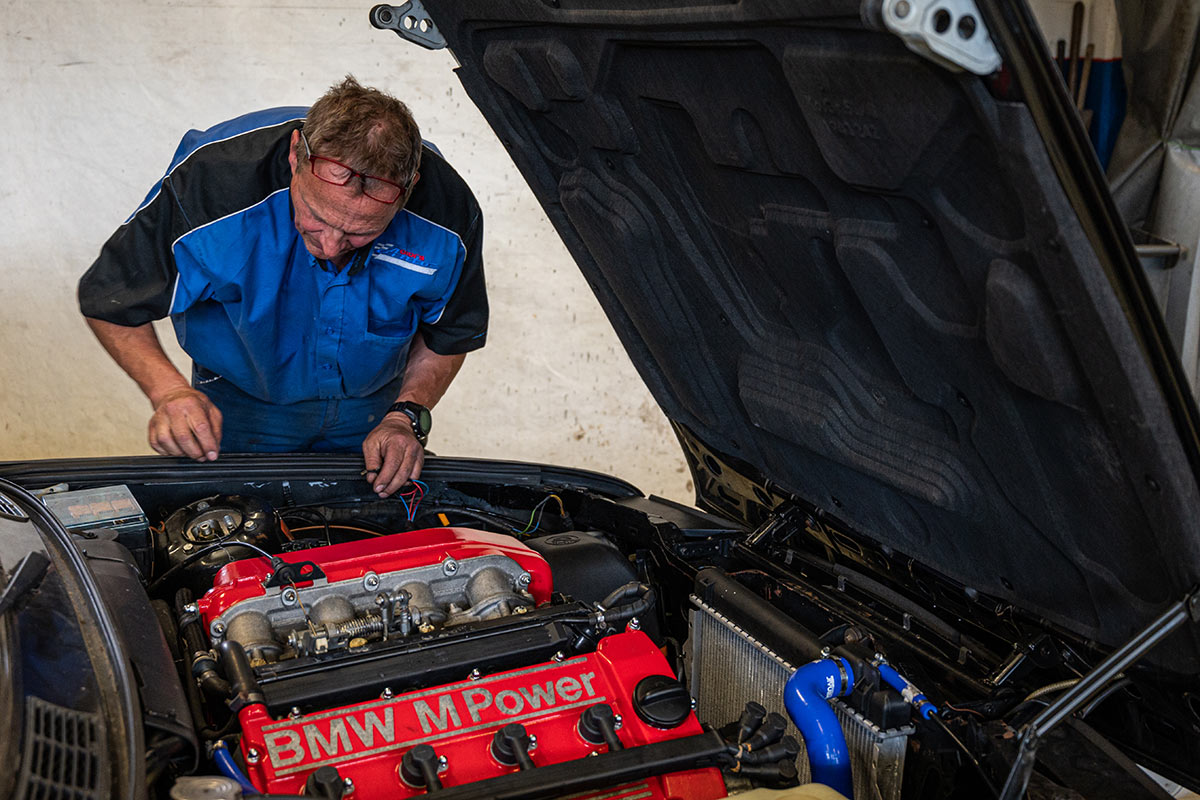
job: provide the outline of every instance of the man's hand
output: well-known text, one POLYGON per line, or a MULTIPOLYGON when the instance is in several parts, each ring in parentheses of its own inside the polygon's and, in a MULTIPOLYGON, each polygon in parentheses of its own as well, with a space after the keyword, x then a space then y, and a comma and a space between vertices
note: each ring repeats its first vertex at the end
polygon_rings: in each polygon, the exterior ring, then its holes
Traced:
POLYGON ((222 429, 222 414, 205 394, 186 385, 171 390, 153 400, 154 412, 149 422, 148 435, 149 444, 159 454, 173 456, 186 456, 198 461, 215 461, 219 453, 222 429))
POLYGON ((362 448, 367 473, 366 478, 372 483, 373 489, 380 497, 388 497, 411 480, 419 477, 424 459, 424 449, 417 440, 410 419, 401 412, 393 412, 384 416, 383 421, 365 437, 362 448))

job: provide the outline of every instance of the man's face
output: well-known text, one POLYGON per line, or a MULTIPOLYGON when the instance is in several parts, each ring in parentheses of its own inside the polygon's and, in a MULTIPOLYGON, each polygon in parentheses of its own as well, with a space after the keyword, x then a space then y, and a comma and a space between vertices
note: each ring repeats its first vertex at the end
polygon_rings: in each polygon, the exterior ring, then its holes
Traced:
POLYGON ((291 195, 295 213, 295 225, 308 251, 316 258, 327 260, 340 268, 347 263, 353 251, 371 242, 384 232, 400 207, 400 202, 385 204, 368 197, 360 192, 353 181, 345 186, 336 186, 322 181, 312 174, 306 163, 301 167, 297 154, 298 132, 294 132, 289 159, 292 169, 291 195))

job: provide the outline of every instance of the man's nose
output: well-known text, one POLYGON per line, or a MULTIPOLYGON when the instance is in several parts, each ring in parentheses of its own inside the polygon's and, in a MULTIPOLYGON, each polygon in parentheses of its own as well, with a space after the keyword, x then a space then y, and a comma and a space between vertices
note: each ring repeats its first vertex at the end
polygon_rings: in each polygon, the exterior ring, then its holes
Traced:
POLYGON ((319 239, 322 249, 329 258, 339 254, 345 238, 343 233, 339 231, 330 229, 326 229, 320 233, 319 239))

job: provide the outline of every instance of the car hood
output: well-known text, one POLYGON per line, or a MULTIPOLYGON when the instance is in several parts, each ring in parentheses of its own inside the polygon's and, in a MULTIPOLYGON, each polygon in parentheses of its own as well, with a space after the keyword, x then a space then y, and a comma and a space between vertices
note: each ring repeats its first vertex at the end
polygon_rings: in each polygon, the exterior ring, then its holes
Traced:
MULTIPOLYGON (((774 491, 818 508, 888 553, 912 558, 968 590, 996 597, 1109 646, 1122 643, 1200 579, 1194 414, 1137 269, 1133 251, 1060 86, 1049 80, 1049 59, 1023 8, 980 8, 1006 67, 990 77, 954 70, 911 51, 894 33, 864 22, 857 2, 703 4, 673 8, 661 3, 472 0, 427 6, 459 63, 462 83, 509 151, 590 283, 647 385, 681 434, 705 504, 753 522, 774 491)), ((1181 670, 1195 662, 1196 640, 1179 633, 1154 658, 1181 670)))

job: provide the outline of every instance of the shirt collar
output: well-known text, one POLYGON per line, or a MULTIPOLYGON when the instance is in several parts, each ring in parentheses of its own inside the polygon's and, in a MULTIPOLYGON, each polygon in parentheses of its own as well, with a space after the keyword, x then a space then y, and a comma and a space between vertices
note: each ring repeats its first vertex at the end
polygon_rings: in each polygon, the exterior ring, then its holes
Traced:
MULTIPOLYGON (((347 275, 351 277, 355 276, 365 268, 372 245, 372 243, 356 250, 347 265, 347 275)), ((328 260, 322 259, 314 259, 319 267, 326 272, 338 272, 328 260)))

